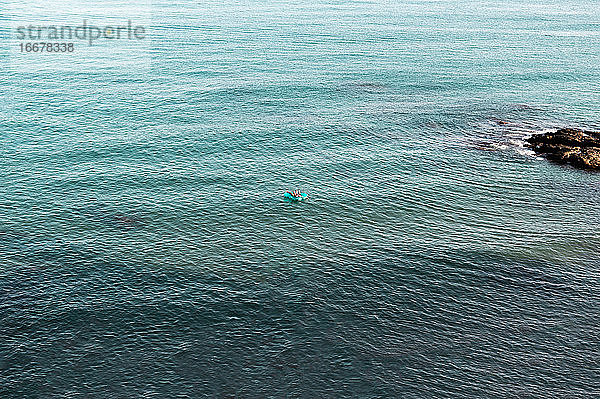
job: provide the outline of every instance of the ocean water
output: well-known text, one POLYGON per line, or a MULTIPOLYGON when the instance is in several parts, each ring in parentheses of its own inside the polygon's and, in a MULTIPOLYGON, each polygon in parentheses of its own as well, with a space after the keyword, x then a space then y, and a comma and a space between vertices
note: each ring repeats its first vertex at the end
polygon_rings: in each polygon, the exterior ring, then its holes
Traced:
MULTIPOLYGON (((84 60, 74 56, 70 71, 11 68, 11 55, 5 45, 0 53, 0 392, 2 398, 260 398, 271 397, 336 398, 600 398, 600 174, 555 165, 531 154, 523 145, 524 137, 561 126, 600 129, 600 11, 595 1, 359 1, 323 0, 221 1, 155 0, 150 4, 151 24, 148 51, 130 54, 138 69, 121 69, 118 59, 92 72, 76 69, 84 60), (283 192, 298 188, 310 195, 306 203, 284 203, 283 192)), ((0 40, 9 40, 11 14, 0 12, 0 40)))

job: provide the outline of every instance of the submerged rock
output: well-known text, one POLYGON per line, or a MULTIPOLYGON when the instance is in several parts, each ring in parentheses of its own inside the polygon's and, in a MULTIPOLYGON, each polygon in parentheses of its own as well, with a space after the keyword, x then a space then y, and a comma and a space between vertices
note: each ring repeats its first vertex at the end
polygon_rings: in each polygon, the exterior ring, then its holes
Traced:
POLYGON ((536 153, 544 155, 549 159, 559 163, 570 164, 577 168, 586 169, 600 169, 600 132, 594 132, 575 129, 561 129, 556 132, 534 135, 527 140, 531 147, 536 153))

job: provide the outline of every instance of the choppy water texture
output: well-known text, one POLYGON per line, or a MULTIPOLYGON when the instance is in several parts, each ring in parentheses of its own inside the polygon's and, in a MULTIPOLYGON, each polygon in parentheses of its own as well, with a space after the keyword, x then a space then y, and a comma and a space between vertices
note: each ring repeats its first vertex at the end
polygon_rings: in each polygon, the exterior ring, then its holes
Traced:
MULTIPOLYGON (((151 71, 139 73, 107 68, 93 73, 43 73, 2 70, 0 108, 0 392, 2 398, 348 397, 367 398, 585 398, 600 397, 599 175, 551 164, 528 153, 522 146, 522 137, 554 127, 600 128, 600 9, 594 1, 430 1, 388 2, 354 1, 158 1, 152 3, 151 71), (308 203, 284 203, 283 191, 297 188, 311 194, 308 203)), ((9 19, 1 18, 5 38, 9 19)))

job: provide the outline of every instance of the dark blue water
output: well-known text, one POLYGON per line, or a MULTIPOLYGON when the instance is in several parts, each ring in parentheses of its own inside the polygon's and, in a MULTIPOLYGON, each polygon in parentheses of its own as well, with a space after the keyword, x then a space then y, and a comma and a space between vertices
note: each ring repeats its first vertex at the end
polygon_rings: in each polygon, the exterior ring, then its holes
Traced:
MULTIPOLYGON (((11 53, 1 52, 0 149, 0 398, 356 397, 361 398, 600 398, 600 233, 600 175, 548 163, 523 147, 523 137, 562 126, 600 129, 600 11, 594 2, 555 2, 415 1, 399 3, 343 1, 307 2, 161 1, 151 3, 151 39, 147 54, 132 54, 134 67, 120 68, 121 58, 91 72, 48 63, 48 70, 20 70, 11 53), (283 202, 284 191, 299 188, 311 195, 306 203, 283 202)), ((10 19, 29 9, 12 5, 13 14, 0 18, 2 38, 10 36, 10 19)), ((72 68, 90 61, 73 56, 72 68)))

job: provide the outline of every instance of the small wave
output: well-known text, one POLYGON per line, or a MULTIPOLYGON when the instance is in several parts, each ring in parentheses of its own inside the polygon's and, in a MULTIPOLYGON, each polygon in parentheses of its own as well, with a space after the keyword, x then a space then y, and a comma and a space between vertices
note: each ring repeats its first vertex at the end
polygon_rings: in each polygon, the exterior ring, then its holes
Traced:
POLYGON ((519 123, 504 123, 500 125, 493 122, 487 125, 487 129, 481 129, 486 132, 485 137, 480 137, 474 141, 470 141, 471 146, 477 149, 485 151, 513 151, 522 156, 533 157, 538 158, 537 154, 528 146, 527 139, 537 134, 543 134, 555 131, 556 128, 545 127, 543 128, 532 128, 527 122, 519 123))

